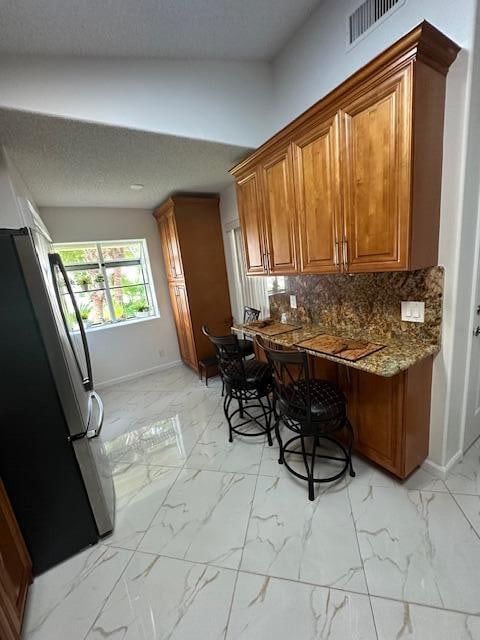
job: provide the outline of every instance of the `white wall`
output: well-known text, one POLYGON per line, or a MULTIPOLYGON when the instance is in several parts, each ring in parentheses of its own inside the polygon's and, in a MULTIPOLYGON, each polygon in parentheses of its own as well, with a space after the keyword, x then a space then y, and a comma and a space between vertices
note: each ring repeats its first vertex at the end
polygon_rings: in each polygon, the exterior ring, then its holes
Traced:
POLYGON ((41 208, 40 213, 51 235, 54 242, 73 242, 145 238, 150 259, 155 292, 161 317, 115 326, 89 330, 87 334, 91 353, 94 379, 97 386, 119 379, 133 376, 140 373, 168 366, 180 359, 177 339, 168 292, 160 243, 155 220, 150 210, 135 209, 79 208, 41 208), (165 355, 159 356, 159 350, 163 350, 165 355))
POLYGON ((325 0, 286 45, 273 64, 273 85, 275 109, 273 127, 277 129, 283 126, 333 89, 342 81, 359 69, 423 20, 427 20, 463 47, 471 50, 473 21, 476 0, 409 0, 348 52, 346 48, 347 39, 346 16, 362 2, 358 0, 325 0))
MULTIPOLYGON (((465 421, 474 417, 467 414, 467 395, 470 379, 470 365, 478 367, 478 362, 470 360, 474 326, 478 324, 477 307, 480 301, 475 298, 476 293, 475 289, 480 267, 480 91, 480 7, 477 7, 475 30, 475 40, 472 59, 472 74, 469 99, 470 110, 466 131, 467 146, 463 159, 465 171, 463 185, 462 220, 459 249, 458 278, 454 308, 456 309, 451 371, 452 389, 447 419, 448 429, 445 447, 445 456, 448 461, 459 449, 463 448, 463 428, 465 421)), ((472 372, 473 379, 478 379, 477 372, 472 372)))
POLYGON ((186 137, 256 147, 266 138, 270 123, 271 91, 271 70, 267 63, 248 62, 136 60, 54 57, 25 57, 17 56, 0 59, 0 107, 37 112, 43 114, 186 137))
POLYGON ((239 294, 239 285, 234 264, 234 256, 231 247, 231 238, 229 233, 233 227, 237 225, 239 218, 236 200, 236 196, 234 184, 233 183, 220 193, 220 204, 219 204, 226 264, 232 311, 232 315, 235 321, 240 322, 242 319, 241 302, 239 294))
POLYGON ((33 206, 35 206, 35 202, 31 193, 17 169, 7 154, 3 147, 0 147, 0 228, 16 229, 26 226, 31 226, 32 222, 28 211, 25 205, 22 206, 22 201, 30 200, 33 206))

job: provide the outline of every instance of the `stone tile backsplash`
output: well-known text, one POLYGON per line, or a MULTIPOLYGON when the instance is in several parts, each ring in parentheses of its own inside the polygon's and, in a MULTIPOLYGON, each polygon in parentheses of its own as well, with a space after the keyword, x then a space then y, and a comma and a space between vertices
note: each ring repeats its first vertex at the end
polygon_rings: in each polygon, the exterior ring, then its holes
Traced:
POLYGON ((350 330, 356 334, 360 331, 367 337, 398 337, 403 335, 436 344, 440 344, 443 292, 444 268, 439 266, 415 271, 347 275, 342 274, 311 276, 293 276, 285 277, 285 291, 270 294, 270 316, 278 321, 284 313, 287 321, 305 324, 317 324, 344 332, 350 330), (401 302, 406 300, 425 301, 425 322, 421 324, 401 322, 401 302), (289 296, 293 294, 297 299, 297 309, 291 309, 289 296))

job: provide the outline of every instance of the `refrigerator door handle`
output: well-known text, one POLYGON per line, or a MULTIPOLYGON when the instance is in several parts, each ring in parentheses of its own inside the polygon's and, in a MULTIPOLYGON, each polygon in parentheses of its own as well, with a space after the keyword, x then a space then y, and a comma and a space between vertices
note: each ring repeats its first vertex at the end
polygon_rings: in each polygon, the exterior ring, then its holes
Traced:
POLYGON ((91 390, 93 385, 91 364, 86 333, 77 303, 65 268, 59 254, 52 252, 49 256, 52 272, 53 282, 56 296, 63 322, 66 330, 68 339, 74 354, 80 374, 83 380, 83 385, 86 390, 91 390), (74 311, 77 323, 79 328, 86 366, 86 378, 84 376, 77 358, 67 322, 62 307, 61 298, 57 280, 54 269, 55 265, 58 268, 62 276, 70 298, 74 311))
POLYGON ((93 391, 90 396, 90 403, 94 398, 98 404, 99 410, 99 414, 98 423, 95 429, 88 429, 86 433, 86 437, 90 439, 98 437, 100 434, 103 426, 104 418, 104 408, 103 403, 100 397, 97 393, 93 391))

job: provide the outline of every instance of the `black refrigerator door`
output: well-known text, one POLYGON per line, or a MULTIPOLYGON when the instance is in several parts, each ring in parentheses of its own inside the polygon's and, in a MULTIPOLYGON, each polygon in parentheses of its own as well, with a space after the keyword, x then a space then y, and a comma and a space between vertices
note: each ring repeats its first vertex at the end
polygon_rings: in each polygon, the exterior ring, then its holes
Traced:
POLYGON ((51 253, 49 257, 52 270, 53 283, 58 304, 70 346, 72 350, 78 370, 82 380, 84 388, 88 391, 93 390, 93 381, 90 357, 85 329, 83 323, 67 272, 62 262, 60 255, 56 253, 51 253))
POLYGON ((80 432, 85 425, 71 387, 62 346, 58 337, 51 305, 30 237, 26 233, 18 232, 11 235, 0 235, 0 283, 4 304, 0 317, 0 349, 2 365, 0 403, 0 473, 33 561, 34 574, 41 573, 97 541, 99 533, 73 444, 70 439, 71 432, 80 432), (67 396, 71 399, 67 402, 60 401, 67 396))

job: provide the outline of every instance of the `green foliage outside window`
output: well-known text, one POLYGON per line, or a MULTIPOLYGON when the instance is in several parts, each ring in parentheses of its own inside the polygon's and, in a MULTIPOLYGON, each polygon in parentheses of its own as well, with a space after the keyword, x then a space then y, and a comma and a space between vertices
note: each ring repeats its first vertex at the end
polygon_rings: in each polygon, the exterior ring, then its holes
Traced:
MULTIPOLYGON (((154 312, 152 294, 148 276, 147 258, 144 243, 140 241, 133 241, 129 243, 92 243, 84 246, 70 245, 57 246, 56 250, 60 255, 65 266, 83 321, 91 326, 131 319, 139 315, 150 315, 154 312)), ((69 299, 67 289, 65 285, 60 291, 65 298, 65 309, 67 321, 74 329, 78 328, 73 308, 69 309, 69 299)))

